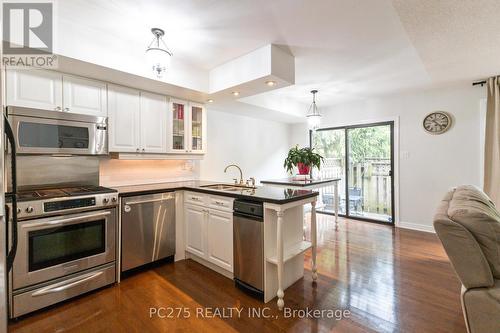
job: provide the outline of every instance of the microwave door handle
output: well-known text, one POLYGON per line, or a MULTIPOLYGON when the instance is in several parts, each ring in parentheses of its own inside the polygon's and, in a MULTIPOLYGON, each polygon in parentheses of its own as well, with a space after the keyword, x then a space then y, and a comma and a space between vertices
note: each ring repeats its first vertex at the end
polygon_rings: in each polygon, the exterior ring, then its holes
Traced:
POLYGON ((31 296, 35 297, 60 292, 71 288, 84 283, 90 280, 94 279, 98 277, 104 273, 103 271, 99 271, 99 272, 88 275, 76 281, 66 284, 55 287, 49 286, 39 290, 31 294, 31 296))
POLYGON ((94 218, 106 216, 111 214, 111 212, 107 211, 108 212, 96 213, 98 214, 85 215, 63 219, 59 219, 45 222, 36 222, 22 225, 22 228, 28 228, 35 227, 48 226, 63 225, 68 224, 72 222, 89 219, 90 218, 94 218))

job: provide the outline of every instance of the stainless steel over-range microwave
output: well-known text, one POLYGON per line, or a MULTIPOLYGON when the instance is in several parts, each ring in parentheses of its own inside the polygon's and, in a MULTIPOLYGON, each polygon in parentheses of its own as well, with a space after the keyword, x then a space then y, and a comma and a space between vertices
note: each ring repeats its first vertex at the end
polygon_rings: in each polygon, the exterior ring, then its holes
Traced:
POLYGON ((7 111, 9 122, 13 130, 16 144, 16 150, 18 154, 60 154, 83 155, 104 155, 108 154, 107 134, 107 117, 78 114, 63 112, 8 106, 7 111))

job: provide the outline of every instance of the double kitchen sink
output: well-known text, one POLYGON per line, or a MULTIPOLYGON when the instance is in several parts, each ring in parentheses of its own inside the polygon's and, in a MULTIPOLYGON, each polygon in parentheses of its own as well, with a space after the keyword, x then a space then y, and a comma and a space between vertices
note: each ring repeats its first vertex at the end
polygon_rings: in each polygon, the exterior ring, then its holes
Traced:
POLYGON ((209 185, 203 185, 199 187, 222 191, 236 192, 239 191, 251 191, 255 190, 255 187, 251 186, 242 185, 236 184, 213 184, 209 185))

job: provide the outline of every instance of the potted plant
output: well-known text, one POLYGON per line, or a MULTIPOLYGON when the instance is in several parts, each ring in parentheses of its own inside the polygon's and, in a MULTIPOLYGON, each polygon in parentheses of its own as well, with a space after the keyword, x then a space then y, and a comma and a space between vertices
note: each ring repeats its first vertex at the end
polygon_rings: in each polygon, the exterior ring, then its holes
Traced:
POLYGON ((297 167, 300 175, 307 175, 311 172, 311 167, 316 167, 320 170, 321 161, 323 161, 323 157, 319 154, 315 153, 313 148, 301 148, 297 145, 290 149, 287 157, 284 162, 284 167, 286 168, 287 172, 292 173, 294 167, 297 167))

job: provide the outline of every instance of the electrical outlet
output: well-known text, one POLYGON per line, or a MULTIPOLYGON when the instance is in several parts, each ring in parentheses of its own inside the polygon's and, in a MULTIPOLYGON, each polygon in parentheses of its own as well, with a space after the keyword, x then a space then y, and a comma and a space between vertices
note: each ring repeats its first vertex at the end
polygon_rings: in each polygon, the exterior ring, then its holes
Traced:
POLYGON ((188 160, 184 162, 182 166, 182 170, 187 171, 193 171, 193 162, 194 161, 188 160))

